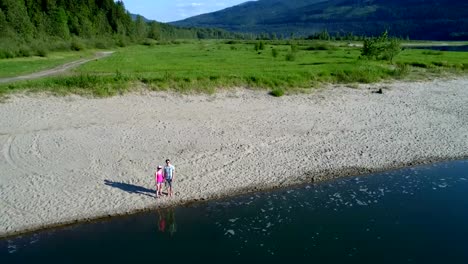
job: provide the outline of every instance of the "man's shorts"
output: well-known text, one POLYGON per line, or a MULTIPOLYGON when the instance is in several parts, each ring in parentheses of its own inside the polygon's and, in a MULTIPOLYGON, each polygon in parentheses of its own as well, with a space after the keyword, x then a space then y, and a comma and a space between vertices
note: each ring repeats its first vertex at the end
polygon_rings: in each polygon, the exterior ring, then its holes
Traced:
POLYGON ((171 189, 172 187, 172 179, 166 179, 165 182, 166 187, 168 185, 171 189))

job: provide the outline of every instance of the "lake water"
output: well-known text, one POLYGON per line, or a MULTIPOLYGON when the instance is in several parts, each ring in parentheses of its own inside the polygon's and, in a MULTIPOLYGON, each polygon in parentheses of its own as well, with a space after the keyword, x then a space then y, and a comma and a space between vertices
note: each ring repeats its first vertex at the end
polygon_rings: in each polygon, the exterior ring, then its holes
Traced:
POLYGON ((173 261, 177 263, 190 263, 194 261, 204 261, 230 263, 261 258, 273 262, 300 260, 316 263, 468 263, 468 161, 454 161, 381 173, 368 176, 346 178, 314 185, 305 185, 293 188, 243 196, 186 207, 162 210, 31 234, 15 238, 0 240, 0 263, 73 263, 100 262, 105 263, 173 261))
POLYGON ((413 46, 407 47, 405 48, 412 49, 424 49, 442 51, 448 51, 467 52, 468 50, 468 45, 453 45, 451 46, 413 46))

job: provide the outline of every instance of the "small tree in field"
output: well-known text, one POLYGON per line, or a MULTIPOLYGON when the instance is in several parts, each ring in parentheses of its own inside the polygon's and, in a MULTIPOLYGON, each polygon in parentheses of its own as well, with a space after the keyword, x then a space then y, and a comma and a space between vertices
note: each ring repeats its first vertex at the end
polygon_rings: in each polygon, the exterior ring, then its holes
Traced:
POLYGON ((361 55, 370 59, 387 60, 393 62, 394 57, 398 55, 401 51, 401 43, 399 39, 395 38, 389 38, 387 30, 378 37, 367 38, 364 40, 363 47, 361 51, 361 55))

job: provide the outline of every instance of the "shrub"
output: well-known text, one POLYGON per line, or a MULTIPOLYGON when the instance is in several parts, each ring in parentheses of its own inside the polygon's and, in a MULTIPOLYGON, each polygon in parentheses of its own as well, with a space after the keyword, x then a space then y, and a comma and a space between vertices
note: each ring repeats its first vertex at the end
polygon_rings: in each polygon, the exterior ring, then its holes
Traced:
POLYGON ((21 46, 18 51, 17 54, 18 57, 30 57, 32 55, 32 51, 31 51, 30 47, 26 46, 21 46))
POLYGON ((392 62, 394 57, 398 55, 401 51, 401 44, 399 40, 395 38, 389 38, 387 30, 378 37, 368 38, 364 40, 363 47, 361 51, 361 55, 370 59, 374 59, 387 60, 392 62))
POLYGON ((413 62, 409 63, 409 64, 414 67, 424 68, 428 68, 429 66, 427 64, 418 62, 413 62))
POLYGON ((421 53, 424 55, 442 55, 443 53, 442 51, 426 50, 421 53))
POLYGON ((273 48, 271 51, 273 57, 275 58, 279 55, 279 51, 277 49, 273 48))
POLYGON ((259 42, 255 42, 254 49, 257 51, 266 49, 265 48, 265 43, 262 41, 257 41, 259 42))
POLYGON ((336 49, 336 47, 329 44, 323 43, 314 43, 314 44, 306 48, 306 50, 310 51, 319 50, 331 50, 336 49))
POLYGON ((42 57, 47 57, 48 53, 48 50, 45 48, 38 48, 36 51, 36 55, 42 57))
POLYGON ((76 51, 80 51, 85 49, 85 45, 84 44, 81 40, 77 38, 73 38, 70 45, 71 50, 76 51))
POLYGON ((129 80, 130 79, 121 72, 122 71, 117 70, 115 73, 114 77, 114 81, 119 82, 124 82, 129 80))
POLYGON ((125 36, 119 35, 117 37, 116 35, 115 41, 116 45, 120 47, 124 47, 128 46, 128 40, 125 36))
POLYGON ((393 74, 394 77, 403 77, 409 74, 409 67, 408 65, 403 63, 404 64, 397 64, 397 65, 392 74, 393 74))
POLYGON ((112 46, 108 41, 101 39, 97 39, 99 40, 95 40, 94 45, 95 48, 100 49, 106 49, 112 46))
POLYGON ((275 97, 279 97, 283 96, 285 92, 284 91, 284 90, 280 88, 277 88, 273 90, 270 92, 270 96, 271 95, 275 97))
POLYGON ((63 41, 53 41, 53 45, 50 46, 50 50, 59 51, 69 51, 71 48, 71 44, 72 43, 61 40, 63 41))
POLYGON ((4 38, 0 38, 0 58, 12 58, 16 57, 19 50, 18 49, 18 42, 13 39, 4 38))
POLYGON ((442 67, 447 67, 451 66, 445 61, 441 61, 443 62, 433 62, 431 63, 435 66, 442 67))
POLYGON ((5 59, 14 58, 15 56, 15 55, 12 51, 8 50, 0 49, 0 59, 5 59))
POLYGON ((154 46, 156 43, 156 41, 152 39, 147 39, 149 38, 145 39, 142 44, 142 45, 149 46, 154 46))
POLYGON ((298 50, 298 45, 294 43, 290 45, 291 51, 292 53, 296 53, 298 50))
POLYGON ((296 53, 292 52, 290 52, 286 54, 285 59, 288 61, 295 61, 296 59, 296 53))

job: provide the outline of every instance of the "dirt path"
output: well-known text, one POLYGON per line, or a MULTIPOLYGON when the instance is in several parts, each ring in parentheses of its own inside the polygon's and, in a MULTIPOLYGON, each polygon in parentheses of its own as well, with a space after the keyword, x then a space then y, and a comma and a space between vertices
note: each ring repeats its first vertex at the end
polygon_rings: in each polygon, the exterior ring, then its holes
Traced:
POLYGON ((22 80, 29 80, 58 74, 79 66, 92 60, 100 59, 111 55, 114 51, 107 51, 105 52, 100 52, 96 53, 94 57, 86 59, 82 59, 64 64, 54 68, 46 70, 25 75, 13 77, 4 78, 0 78, 0 83, 7 83, 22 80))

